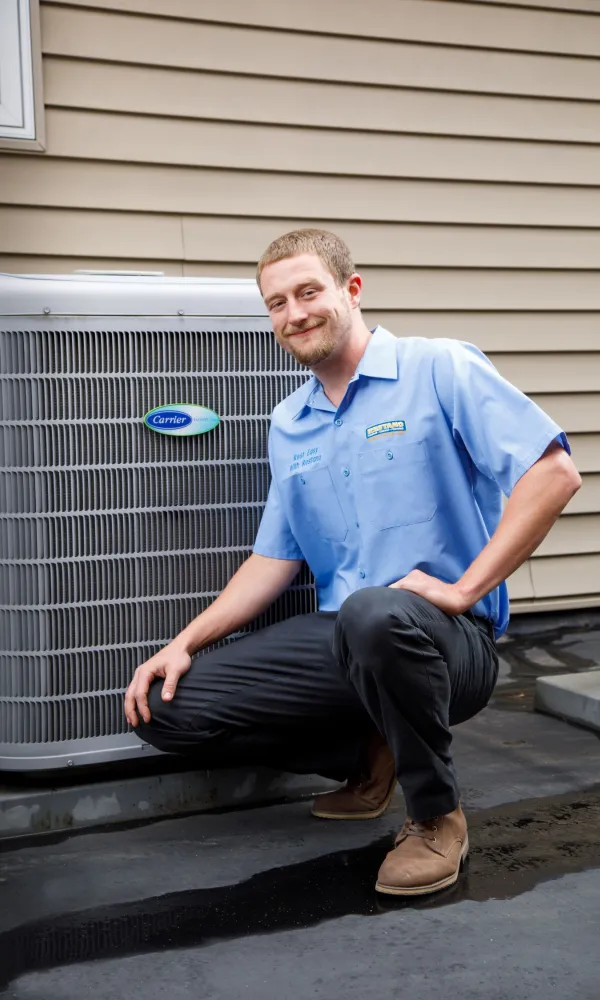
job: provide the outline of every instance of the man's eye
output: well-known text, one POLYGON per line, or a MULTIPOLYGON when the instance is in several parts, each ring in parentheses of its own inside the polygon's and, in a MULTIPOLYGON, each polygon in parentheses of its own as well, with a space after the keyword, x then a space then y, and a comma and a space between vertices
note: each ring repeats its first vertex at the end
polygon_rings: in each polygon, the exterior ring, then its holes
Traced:
POLYGON ((314 289, 308 289, 303 293, 303 297, 310 296, 316 294, 316 290, 314 289))
POLYGON ((269 308, 272 310, 279 308, 283 305, 283 301, 275 301, 277 302, 272 302, 269 308))

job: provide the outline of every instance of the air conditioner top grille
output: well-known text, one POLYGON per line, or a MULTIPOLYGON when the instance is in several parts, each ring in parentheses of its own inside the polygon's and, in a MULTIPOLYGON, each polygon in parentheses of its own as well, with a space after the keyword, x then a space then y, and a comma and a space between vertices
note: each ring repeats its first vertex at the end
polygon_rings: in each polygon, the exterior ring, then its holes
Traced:
POLYGON ((0 274, 0 316, 46 316, 51 323, 56 317, 143 317, 221 317, 266 318, 267 312, 254 279, 236 279, 159 277, 146 275, 24 275, 0 274))

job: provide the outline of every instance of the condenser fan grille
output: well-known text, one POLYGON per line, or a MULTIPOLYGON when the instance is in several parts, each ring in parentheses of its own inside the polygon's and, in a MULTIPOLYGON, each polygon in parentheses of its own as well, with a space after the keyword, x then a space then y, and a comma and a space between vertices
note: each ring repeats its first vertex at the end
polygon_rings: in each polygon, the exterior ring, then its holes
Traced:
MULTIPOLYGON (((87 761, 125 755, 127 727, 122 710, 122 694, 136 666, 176 634, 216 596, 251 549, 268 490, 267 437, 270 411, 307 378, 260 321, 113 320, 114 330, 103 320, 84 321, 5 321, 0 336, 0 565, 0 760, 16 768, 62 765, 66 742, 84 741, 87 761), (167 403, 195 403, 217 411, 221 424, 205 435, 180 438, 152 432, 142 421, 147 411, 167 403)), ((306 572, 257 625, 315 609, 315 594, 306 572)))

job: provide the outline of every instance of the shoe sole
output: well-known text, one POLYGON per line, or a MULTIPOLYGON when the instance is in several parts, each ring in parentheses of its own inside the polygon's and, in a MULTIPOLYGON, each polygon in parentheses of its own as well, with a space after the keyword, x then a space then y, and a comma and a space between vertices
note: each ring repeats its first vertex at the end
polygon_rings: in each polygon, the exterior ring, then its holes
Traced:
POLYGON ((396 788, 396 780, 394 777, 394 781, 386 798, 380 807, 376 810, 361 813, 355 812, 351 813, 329 812, 319 809, 317 805, 313 805, 311 812, 312 817, 333 820, 366 820, 378 818, 386 811, 394 795, 396 788))
POLYGON ((426 886, 406 887, 387 886, 376 881, 375 888, 380 893, 402 896, 412 896, 433 893, 457 883, 459 873, 465 862, 469 851, 469 843, 467 835, 462 849, 455 872, 446 878, 432 884, 426 886))

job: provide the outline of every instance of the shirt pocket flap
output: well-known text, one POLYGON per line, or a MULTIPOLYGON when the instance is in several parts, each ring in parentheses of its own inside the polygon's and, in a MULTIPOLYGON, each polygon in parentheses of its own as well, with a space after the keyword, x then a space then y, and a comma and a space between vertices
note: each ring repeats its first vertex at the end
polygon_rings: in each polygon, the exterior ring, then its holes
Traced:
POLYGON ((367 448, 359 453, 359 465, 362 487, 362 497, 368 518, 379 528, 405 526, 431 520, 435 514, 437 507, 434 486, 425 442, 408 442, 403 439, 367 448))
POLYGON ((300 528, 303 523, 307 523, 322 537, 336 541, 343 541, 346 537, 348 529, 346 519, 337 495, 329 467, 321 465, 308 471, 291 475, 281 484, 280 489, 288 495, 292 513, 292 522, 300 528))

